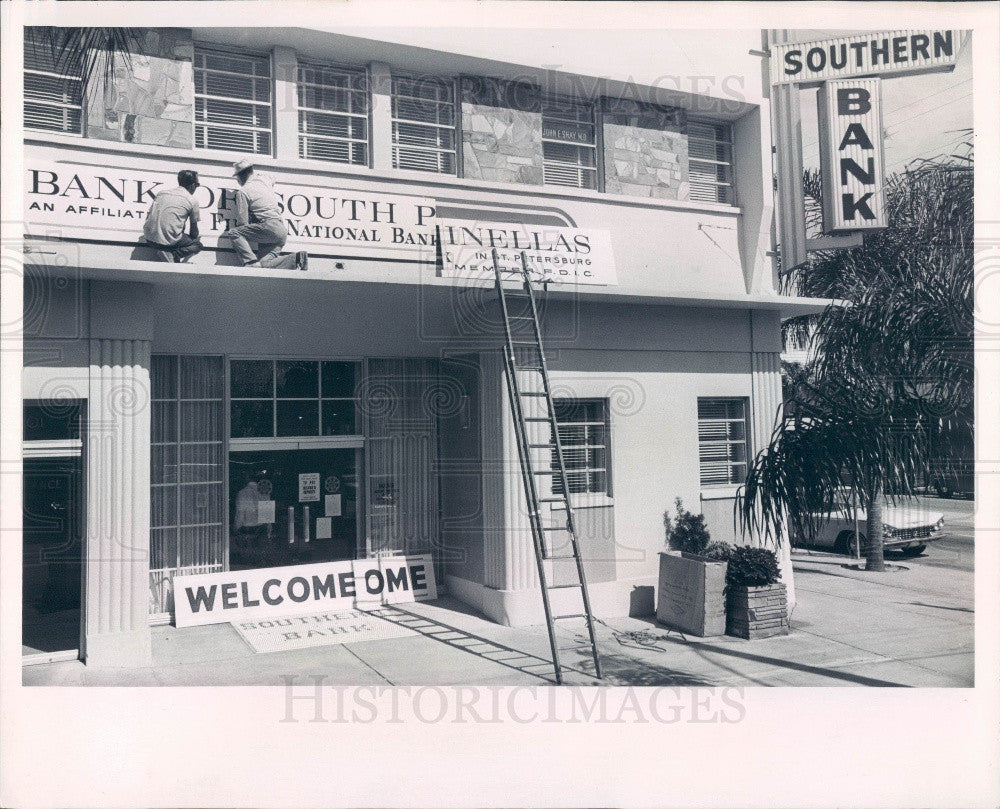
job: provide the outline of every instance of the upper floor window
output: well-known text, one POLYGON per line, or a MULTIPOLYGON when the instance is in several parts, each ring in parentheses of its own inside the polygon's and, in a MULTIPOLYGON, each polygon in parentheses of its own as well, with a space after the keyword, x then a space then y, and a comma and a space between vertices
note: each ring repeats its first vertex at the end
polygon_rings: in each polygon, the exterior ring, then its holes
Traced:
POLYGON ((39 29, 26 28, 24 32, 24 124, 26 128, 76 134, 82 134, 82 103, 83 99, 82 60, 78 58, 60 58, 47 37, 39 29))
POLYGON ((592 104, 561 98, 547 98, 542 102, 542 141, 545 184, 592 189, 597 189, 597 152, 595 110, 592 104))
MULTIPOLYGON (((585 493, 610 495, 608 467, 609 452, 608 439, 608 402, 604 399, 559 399, 554 401, 555 414, 570 493, 585 493)), ((554 494, 563 494, 562 482, 558 475, 552 478, 552 490, 554 494)))
POLYGON ((369 110, 367 73, 363 71, 300 63, 298 69, 297 95, 298 101, 299 157, 356 165, 368 165, 369 157, 368 114, 369 110))
POLYGON ((456 125, 453 83, 437 79, 392 77, 392 161, 395 168, 450 174, 456 174, 456 125))
POLYGON ((270 155, 272 151, 272 92, 270 57, 217 51, 196 47, 194 61, 195 103, 195 147, 270 155))
POLYGON ((696 121, 689 121, 688 132, 690 199, 696 201, 729 204, 733 203, 732 184, 732 148, 731 131, 728 125, 696 121))
POLYGON ((700 486, 743 484, 746 480, 748 453, 747 412, 747 400, 742 398, 698 398, 698 426, 700 486))

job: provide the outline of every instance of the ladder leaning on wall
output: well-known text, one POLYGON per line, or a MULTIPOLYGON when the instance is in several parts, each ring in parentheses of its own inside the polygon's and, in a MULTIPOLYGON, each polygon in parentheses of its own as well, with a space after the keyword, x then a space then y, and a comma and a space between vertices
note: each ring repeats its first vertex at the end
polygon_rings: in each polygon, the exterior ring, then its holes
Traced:
MULTIPOLYGON (((503 353, 505 375, 532 535, 556 681, 563 683, 563 669, 576 670, 560 661, 560 652, 589 649, 597 679, 602 677, 593 616, 573 513, 569 500, 569 487, 563 450, 556 419, 533 285, 525 252, 520 253, 521 265, 517 272, 522 287, 521 291, 505 290, 497 250, 493 248, 492 255, 505 341, 503 353), (560 647, 556 629, 557 621, 585 620, 589 643, 560 647), (556 615, 553 610, 553 591, 579 591, 582 611, 556 615), (572 581, 550 585, 550 573, 554 579, 555 568, 547 569, 546 563, 561 564, 570 560, 576 562, 570 571, 572 581), (549 504, 552 510, 566 515, 562 524, 543 524, 541 506, 549 504), (551 495, 539 496, 539 484, 544 477, 559 483, 559 493, 553 484, 551 495), (520 311, 511 313, 510 301, 522 301, 520 311), (528 322, 527 335, 522 326, 528 322)), ((569 599, 556 597, 562 604, 569 599)))

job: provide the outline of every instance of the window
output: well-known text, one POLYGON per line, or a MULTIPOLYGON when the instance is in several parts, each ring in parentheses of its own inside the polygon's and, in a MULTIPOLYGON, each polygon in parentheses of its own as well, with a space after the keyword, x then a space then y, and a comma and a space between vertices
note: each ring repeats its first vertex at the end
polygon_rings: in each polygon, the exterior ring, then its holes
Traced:
POLYGON ((230 390, 231 434, 232 438, 285 437, 302 437, 356 434, 355 417, 355 363, 306 360, 252 360, 233 360, 230 365, 230 390))
POLYGON ((355 165, 368 165, 368 83, 365 71, 343 69, 320 65, 300 64, 298 68, 297 96, 298 100, 299 157, 355 165))
POLYGON ((545 184, 592 189, 597 189, 597 157, 595 115, 593 105, 560 98, 547 98, 542 102, 542 140, 545 184))
POLYGON ((733 203, 732 186, 732 155, 731 132, 729 126, 725 125, 694 121, 689 121, 688 135, 690 199, 696 201, 729 204, 733 203))
POLYGON ((736 398, 698 398, 698 425, 700 480, 701 487, 745 483, 748 457, 747 422, 747 400, 736 398))
POLYGON ((56 54, 42 30, 26 28, 24 34, 24 124, 26 128, 76 134, 82 134, 82 60, 71 56, 57 61, 56 54))
POLYGON ((195 147, 268 155, 272 153, 272 88, 270 59, 266 56, 244 55, 236 53, 222 53, 196 47, 194 61, 195 103, 195 147))
POLYGON ((456 132, 454 90, 451 83, 435 79, 416 79, 392 77, 392 159, 394 168, 450 174, 456 174, 456 132))
MULTIPOLYGON (((560 399, 554 401, 555 413, 567 476, 570 493, 593 493, 610 495, 608 467, 608 431, 607 400, 560 399)), ((564 489, 558 476, 553 476, 552 487, 553 494, 562 494, 564 489)))
POLYGON ((215 572, 223 569, 225 550, 224 520, 223 411, 224 364, 222 357, 153 355, 150 374, 152 393, 151 435, 150 581, 150 612, 154 614, 168 613, 172 608, 172 578, 177 573, 215 572))

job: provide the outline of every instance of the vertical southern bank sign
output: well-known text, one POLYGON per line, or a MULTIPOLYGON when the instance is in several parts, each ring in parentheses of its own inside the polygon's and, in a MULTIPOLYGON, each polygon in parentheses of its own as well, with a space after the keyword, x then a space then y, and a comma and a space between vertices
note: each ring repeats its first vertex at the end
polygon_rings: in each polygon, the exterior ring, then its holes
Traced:
MULTIPOLYGON (((306 250, 315 258, 409 261, 439 265, 441 276, 470 279, 493 279, 492 248, 501 251, 502 270, 518 262, 523 251, 531 268, 552 282, 605 285, 617 283, 609 233, 581 228, 438 219, 436 199, 385 193, 364 188, 331 188, 321 175, 276 177, 275 188, 289 235, 286 250, 306 250)), ((41 160, 26 154, 25 201, 25 235, 121 245, 139 245, 144 218, 157 192, 176 186, 176 174, 159 168, 146 169, 65 161, 41 160)), ((230 248, 224 233, 235 181, 216 166, 200 166, 197 160, 178 159, 178 165, 199 170, 201 185, 194 194, 202 209, 201 224, 202 239, 208 247, 230 248)), ((196 257, 191 264, 208 263, 213 253, 196 257)))
POLYGON ((818 92, 821 173, 824 230, 829 233, 869 230, 887 226, 883 196, 884 168, 881 110, 881 87, 878 79, 824 81, 818 92))
POLYGON ((774 44, 771 49, 772 83, 819 88, 817 95, 822 191, 823 229, 828 235, 883 228, 887 226, 884 198, 884 156, 882 122, 882 80, 924 73, 949 71, 955 67, 963 33, 956 30, 899 30, 833 38, 811 42, 774 44))

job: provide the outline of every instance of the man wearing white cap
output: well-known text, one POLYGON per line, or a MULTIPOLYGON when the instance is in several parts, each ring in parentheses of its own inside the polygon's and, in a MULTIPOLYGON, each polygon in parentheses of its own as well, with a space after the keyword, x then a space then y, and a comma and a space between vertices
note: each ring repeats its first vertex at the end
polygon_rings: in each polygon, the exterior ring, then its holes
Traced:
POLYGON ((256 267, 306 270, 308 257, 304 250, 293 254, 281 255, 281 251, 287 240, 287 229, 281 215, 279 201, 268 178, 255 174, 253 165, 248 159, 242 159, 234 165, 234 174, 240 186, 235 193, 236 209, 236 225, 225 232, 243 265, 256 267), (257 250, 252 249, 250 241, 256 242, 257 250))

